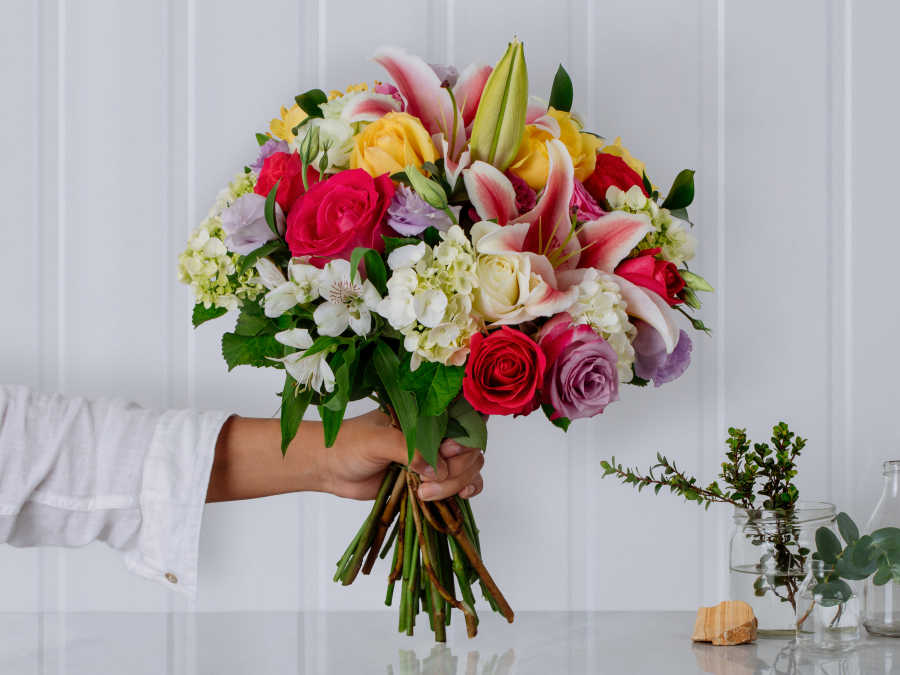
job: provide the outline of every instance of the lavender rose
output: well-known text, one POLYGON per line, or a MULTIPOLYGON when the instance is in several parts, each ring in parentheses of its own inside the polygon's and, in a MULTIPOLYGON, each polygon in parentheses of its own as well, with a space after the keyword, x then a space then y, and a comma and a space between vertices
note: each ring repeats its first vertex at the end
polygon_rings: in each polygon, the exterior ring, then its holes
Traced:
MULTIPOLYGON (((248 193, 240 197, 228 208, 221 214, 222 227, 226 235, 225 242, 226 247, 231 251, 242 255, 246 255, 276 237, 265 220, 265 197, 254 193, 248 193)), ((281 208, 276 202, 275 207, 275 218, 278 231, 283 234, 285 227, 285 217, 281 208)))
POLYGON ((290 152, 289 146, 285 141, 276 139, 270 139, 260 147, 258 156, 255 162, 248 167, 258 174, 261 172, 265 160, 271 155, 279 152, 286 153, 290 152))
MULTIPOLYGON (((415 236, 423 232, 427 227, 432 226, 441 231, 447 231, 452 224, 452 222, 447 213, 431 206, 411 189, 403 185, 399 185, 387 210, 387 224, 398 233, 404 236, 415 236)), ((454 215, 458 217, 461 207, 449 207, 454 210, 454 215)))
POLYGON ((640 378, 653 381, 655 386, 659 387, 680 377, 690 364, 692 348, 692 342, 685 331, 681 329, 678 343, 671 354, 667 354, 663 340, 656 329, 642 321, 634 321, 637 328, 637 335, 633 342, 635 353, 634 372, 640 378))
POLYGON ((545 355, 547 362, 542 393, 542 402, 553 408, 552 420, 561 417, 574 419, 591 417, 602 412, 609 403, 618 400, 618 386, 617 355, 610 345, 587 325, 572 325, 570 314, 562 313, 552 318, 542 329, 538 337, 538 343, 545 355))

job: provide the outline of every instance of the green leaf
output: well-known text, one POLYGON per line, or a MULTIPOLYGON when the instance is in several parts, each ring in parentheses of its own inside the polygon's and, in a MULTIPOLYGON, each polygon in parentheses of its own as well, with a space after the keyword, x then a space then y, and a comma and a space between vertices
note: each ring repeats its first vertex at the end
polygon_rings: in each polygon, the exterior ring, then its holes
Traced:
POLYGON ((687 222, 693 227, 694 223, 690 220, 688 212, 686 208, 677 208, 675 209, 669 209, 671 214, 674 218, 678 218, 687 222))
MULTIPOLYGON (((340 345, 345 343, 347 339, 328 336, 320 336, 316 338, 311 346, 302 353, 304 357, 313 355, 340 345)), ((354 340, 353 338, 349 338, 350 342, 354 340)))
POLYGON ((645 190, 647 194, 653 194, 653 187, 651 182, 646 174, 647 173, 642 173, 642 183, 645 190))
POLYGON ((322 118, 324 115, 319 106, 328 101, 326 93, 320 89, 312 89, 296 96, 295 100, 298 106, 310 117, 315 117, 322 118))
POLYGON ((859 531, 857 526, 847 513, 842 512, 837 515, 836 521, 841 536, 847 544, 851 544, 855 542, 859 539, 859 531))
POLYGON ((277 191, 280 184, 280 178, 268 193, 265 203, 264 213, 266 221, 270 229, 276 236, 280 238, 280 235, 277 228, 275 216, 275 208, 277 191))
POLYGON ((251 337, 263 334, 274 335, 278 330, 277 323, 270 318, 266 317, 261 307, 254 301, 245 301, 241 307, 241 311, 238 317, 234 333, 241 336, 251 337))
POLYGON ((824 562, 833 564, 842 548, 839 540, 832 530, 827 527, 821 527, 816 531, 815 538, 818 553, 820 557, 824 562))
POLYGON ((241 258, 238 270, 239 274, 243 274, 248 270, 254 267, 257 262, 262 258, 266 257, 275 252, 281 250, 288 250, 286 244, 282 239, 278 238, 267 242, 241 258))
POLYGON ((422 405, 422 415, 437 415, 446 410, 459 393, 464 378, 465 370, 462 366, 446 366, 442 364, 438 364, 422 405))
POLYGON ((691 204, 694 198, 694 170, 684 169, 676 177, 668 194, 662 205, 664 208, 673 209, 686 208, 691 204))
POLYGON ((400 363, 398 357, 385 342, 379 340, 376 344, 373 356, 373 365, 393 407, 398 418, 407 443, 408 457, 411 462, 416 445, 416 431, 418 411, 414 395, 410 392, 402 389, 399 385, 397 375, 400 363))
POLYGON ((851 599, 853 595, 852 589, 846 582, 840 579, 836 579, 826 582, 820 583, 815 586, 814 594, 818 598, 821 605, 827 607, 839 605, 851 599))
POLYGON ((448 422, 448 412, 444 411, 438 415, 428 415, 420 414, 417 421, 417 449, 429 465, 436 468, 439 446, 445 436, 448 422))
POLYGON ((571 111, 573 100, 573 85, 569 75, 561 64, 556 73, 552 84, 549 102, 549 106, 558 110, 566 112, 571 111))
POLYGON ((372 248, 358 247, 352 251, 350 262, 351 270, 351 281, 355 281, 358 274, 358 269, 360 261, 364 261, 367 278, 375 287, 381 295, 387 294, 387 272, 384 261, 379 253, 372 248))
POLYGON ((195 328, 208 321, 217 318, 226 314, 228 310, 226 308, 213 306, 207 308, 201 303, 196 303, 193 309, 192 316, 192 323, 195 328))
POLYGON ((485 450, 487 441, 487 430, 485 420, 471 405, 464 397, 459 397, 448 410, 451 419, 455 420, 465 430, 465 435, 461 436, 450 433, 449 423, 447 436, 453 438, 463 446, 485 450))
POLYGON ((423 233, 423 238, 426 244, 431 247, 435 247, 442 242, 439 231, 433 226, 428 226, 423 233))
POLYGON ((696 291, 713 292, 714 288, 702 277, 686 269, 677 270, 689 289, 696 291))
POLYGON ((567 431, 571 423, 571 419, 564 417, 559 417, 552 420, 552 416, 555 412, 553 407, 548 404, 542 404, 541 407, 547 418, 551 423, 564 431, 567 431))
POLYGON ((878 566, 877 551, 870 536, 866 535, 846 547, 843 554, 835 563, 835 570, 843 578, 854 580, 862 580, 867 578, 876 571, 878 566))
POLYGON ((382 235, 382 237, 385 243, 385 248, 384 255, 387 256, 396 249, 408 245, 415 245, 423 241, 414 237, 390 237, 382 235))
POLYGON ((882 586, 892 580, 892 571, 890 566, 880 566, 877 570, 873 578, 874 585, 878 586, 882 586))
POLYGON ((297 393, 297 381, 288 374, 286 378, 282 396, 280 425, 282 438, 281 447, 282 455, 286 454, 288 446, 295 436, 311 399, 313 393, 311 389, 306 389, 297 393))
POLYGON ((222 337, 222 354, 228 366, 229 371, 239 365, 250 365, 256 367, 282 367, 280 363, 268 357, 279 358, 283 355, 283 346, 272 335, 246 336, 233 333, 224 333, 222 337))
POLYGON ((261 133, 256 133, 255 137, 259 146, 263 146, 267 142, 272 139, 265 134, 261 133))

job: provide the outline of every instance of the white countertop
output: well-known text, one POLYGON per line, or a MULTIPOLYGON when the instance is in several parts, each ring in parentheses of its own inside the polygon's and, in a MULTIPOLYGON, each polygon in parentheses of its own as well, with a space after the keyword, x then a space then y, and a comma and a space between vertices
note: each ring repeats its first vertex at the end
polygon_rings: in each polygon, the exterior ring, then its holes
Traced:
POLYGON ((811 656, 793 649, 789 640, 763 639, 752 645, 717 647, 690 643, 694 613, 521 612, 512 626, 495 616, 483 616, 478 637, 468 641, 462 620, 450 626, 447 646, 434 644, 426 624, 411 638, 394 632, 396 616, 389 612, 359 612, 148 614, 0 614, 0 675, 99 675, 110 673, 129 675, 335 674, 426 675, 555 675, 564 673, 655 674, 709 673, 731 675, 825 673, 872 675, 900 673, 900 640, 866 638, 855 651, 839 656, 811 656))

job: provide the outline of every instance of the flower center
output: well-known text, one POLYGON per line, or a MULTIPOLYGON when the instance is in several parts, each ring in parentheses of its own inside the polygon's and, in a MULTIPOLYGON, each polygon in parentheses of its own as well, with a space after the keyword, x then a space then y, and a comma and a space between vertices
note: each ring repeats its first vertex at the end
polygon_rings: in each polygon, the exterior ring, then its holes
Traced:
POLYGON ((329 290, 328 297, 329 301, 336 304, 348 304, 357 299, 361 289, 357 285, 352 283, 348 280, 342 280, 333 282, 329 290))

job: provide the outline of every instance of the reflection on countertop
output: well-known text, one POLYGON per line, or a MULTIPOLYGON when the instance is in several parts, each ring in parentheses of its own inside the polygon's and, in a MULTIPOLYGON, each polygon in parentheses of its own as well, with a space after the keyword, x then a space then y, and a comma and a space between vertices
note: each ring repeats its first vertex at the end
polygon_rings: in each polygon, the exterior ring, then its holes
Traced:
POLYGON ((900 675, 900 640, 867 638, 852 652, 836 655, 804 653, 787 640, 763 639, 749 646, 719 647, 690 643, 694 614, 687 612, 638 613, 604 612, 521 612, 511 626, 498 616, 483 616, 476 639, 467 640, 463 623, 455 621, 448 631, 448 644, 435 645, 424 624, 412 638, 395 633, 396 616, 389 612, 275 612, 118 614, 90 613, 0 614, 0 674, 31 675, 99 675, 106 673, 137 675, 227 675, 295 673, 302 675, 350 674, 409 675, 544 675, 594 673, 672 675, 704 673, 715 675, 900 675))

